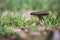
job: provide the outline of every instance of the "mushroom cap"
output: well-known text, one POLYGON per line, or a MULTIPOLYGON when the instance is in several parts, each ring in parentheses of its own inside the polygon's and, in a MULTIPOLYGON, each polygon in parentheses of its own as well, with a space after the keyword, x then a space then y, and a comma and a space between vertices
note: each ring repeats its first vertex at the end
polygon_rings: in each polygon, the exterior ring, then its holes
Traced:
POLYGON ((42 15, 40 16, 48 15, 48 12, 42 12, 44 11, 40 12, 32 12, 31 15, 40 15, 38 16, 42 15))

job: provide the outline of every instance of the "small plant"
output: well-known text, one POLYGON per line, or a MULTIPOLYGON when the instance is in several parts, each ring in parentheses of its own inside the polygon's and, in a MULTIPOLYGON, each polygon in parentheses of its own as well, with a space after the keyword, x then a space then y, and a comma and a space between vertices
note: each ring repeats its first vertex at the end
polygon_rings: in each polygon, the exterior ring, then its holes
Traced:
POLYGON ((1 27, 0 25, 0 35, 6 36, 7 37, 12 36, 10 35, 14 32, 12 32, 12 28, 4 26, 5 27, 1 27))
POLYGON ((56 14, 52 14, 52 12, 50 12, 48 16, 44 16, 43 19, 44 22, 47 27, 51 27, 50 26, 58 24, 58 20, 56 14))

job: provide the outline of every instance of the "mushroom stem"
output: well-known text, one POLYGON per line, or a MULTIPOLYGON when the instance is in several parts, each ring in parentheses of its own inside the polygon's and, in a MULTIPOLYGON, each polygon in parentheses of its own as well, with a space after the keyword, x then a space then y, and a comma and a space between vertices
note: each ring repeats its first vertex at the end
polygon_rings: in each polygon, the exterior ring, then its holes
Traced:
POLYGON ((44 24, 42 20, 42 16, 38 16, 40 25, 43 26, 44 24))

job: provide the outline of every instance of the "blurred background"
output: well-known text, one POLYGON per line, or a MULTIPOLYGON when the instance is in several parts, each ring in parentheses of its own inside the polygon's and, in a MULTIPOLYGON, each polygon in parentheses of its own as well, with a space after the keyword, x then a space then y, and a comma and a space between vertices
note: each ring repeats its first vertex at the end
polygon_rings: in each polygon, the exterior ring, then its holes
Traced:
MULTIPOLYGON (((3 40, 4 36, 10 36, 12 32, 10 31, 15 29, 18 28, 23 28, 21 27, 27 28, 31 28, 31 31, 33 29, 34 30, 38 30, 38 29, 40 26, 38 18, 35 16, 30 15, 31 12, 42 11, 46 11, 50 14, 46 16, 43 16, 42 22, 43 21, 47 29, 53 26, 57 27, 56 24, 57 26, 60 22, 60 17, 59 19, 60 15, 60 0, 0 0, 0 35, 3 35, 1 36, 3 40)), ((6 38, 6 40, 7 40, 7 39, 6 38)))

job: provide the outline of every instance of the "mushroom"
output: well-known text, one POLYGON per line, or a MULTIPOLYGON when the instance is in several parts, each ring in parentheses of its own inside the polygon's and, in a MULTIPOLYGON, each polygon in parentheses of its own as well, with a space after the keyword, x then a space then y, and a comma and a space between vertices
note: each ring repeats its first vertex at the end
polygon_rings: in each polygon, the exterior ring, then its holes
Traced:
POLYGON ((38 17, 39 18, 39 22, 41 26, 39 29, 41 31, 42 30, 43 32, 46 28, 46 27, 42 20, 43 18, 43 16, 48 15, 48 12, 47 12, 41 11, 43 12, 32 12, 31 15, 34 15, 38 17))

